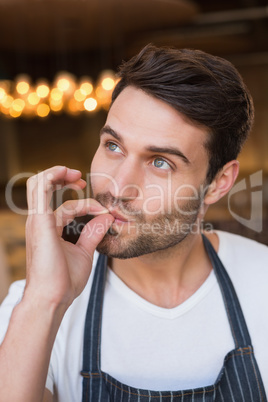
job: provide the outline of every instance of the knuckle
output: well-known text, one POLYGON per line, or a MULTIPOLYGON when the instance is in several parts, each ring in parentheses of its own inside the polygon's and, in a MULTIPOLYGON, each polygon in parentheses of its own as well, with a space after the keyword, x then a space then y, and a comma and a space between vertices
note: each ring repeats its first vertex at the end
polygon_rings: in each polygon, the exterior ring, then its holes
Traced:
POLYGON ((34 176, 29 177, 26 182, 26 187, 28 188, 32 187, 33 184, 36 179, 36 175, 32 175, 34 176))
POLYGON ((73 202, 70 200, 65 201, 62 205, 62 208, 66 210, 73 210, 73 202))

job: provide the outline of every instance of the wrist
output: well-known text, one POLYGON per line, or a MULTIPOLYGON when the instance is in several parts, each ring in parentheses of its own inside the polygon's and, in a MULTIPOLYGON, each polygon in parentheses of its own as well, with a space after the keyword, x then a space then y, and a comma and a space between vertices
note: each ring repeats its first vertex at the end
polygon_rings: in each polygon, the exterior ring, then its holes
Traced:
POLYGON ((26 287, 20 304, 22 309, 27 313, 27 312, 33 315, 42 316, 43 318, 46 317, 49 319, 58 321, 62 319, 70 304, 67 300, 59 300, 55 297, 51 297, 48 292, 44 295, 42 292, 34 290, 27 286, 26 287))

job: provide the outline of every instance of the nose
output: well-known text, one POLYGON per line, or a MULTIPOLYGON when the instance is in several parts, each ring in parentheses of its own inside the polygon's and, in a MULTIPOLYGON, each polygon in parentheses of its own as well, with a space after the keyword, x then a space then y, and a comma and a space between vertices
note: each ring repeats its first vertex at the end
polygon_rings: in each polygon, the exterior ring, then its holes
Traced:
POLYGON ((113 179, 111 181, 109 185, 109 191, 116 199, 124 201, 129 201, 134 200, 140 196, 142 191, 141 187, 142 179, 142 174, 139 170, 139 167, 133 162, 125 160, 123 163, 116 167, 112 175, 113 179))

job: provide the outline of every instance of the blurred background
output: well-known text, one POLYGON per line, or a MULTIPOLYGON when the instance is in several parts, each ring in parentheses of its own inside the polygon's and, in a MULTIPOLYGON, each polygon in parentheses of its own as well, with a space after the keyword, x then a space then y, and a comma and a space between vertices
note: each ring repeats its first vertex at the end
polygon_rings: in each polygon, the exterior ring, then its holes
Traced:
POLYGON ((268 244, 268 157, 268 10, 267 1, 261 0, 83 0, 0 0, 0 302, 6 293, 9 282, 25 277, 25 251, 24 228, 26 216, 22 213, 26 209, 25 183, 28 176, 58 163, 82 170, 84 178, 89 169, 92 157, 98 145, 99 130, 104 124, 112 90, 116 81, 115 73, 122 60, 127 60, 148 43, 200 49, 228 59, 238 68, 253 96, 256 110, 255 125, 252 134, 239 158, 241 169, 237 187, 232 196, 226 197, 209 211, 205 221, 214 227, 243 235, 268 244), (12 192, 12 206, 18 208, 18 213, 13 212, 7 199, 12 192))

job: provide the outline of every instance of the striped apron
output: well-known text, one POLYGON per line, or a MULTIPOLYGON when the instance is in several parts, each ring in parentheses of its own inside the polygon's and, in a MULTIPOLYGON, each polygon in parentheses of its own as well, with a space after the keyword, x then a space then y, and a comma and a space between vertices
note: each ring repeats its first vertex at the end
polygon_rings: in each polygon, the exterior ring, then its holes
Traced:
POLYGON ((100 365, 102 308, 107 268, 107 256, 100 255, 96 267, 87 312, 85 325, 83 359, 83 368, 81 372, 83 379, 83 397, 82 402, 201 402, 217 401, 226 402, 267 402, 266 396, 262 380, 254 354, 249 333, 235 290, 229 277, 217 254, 207 238, 203 236, 203 240, 214 269, 221 291, 236 348, 229 352, 225 357, 223 366, 214 384, 200 388, 174 391, 156 391, 133 388, 118 381, 106 373, 101 371, 100 365))

